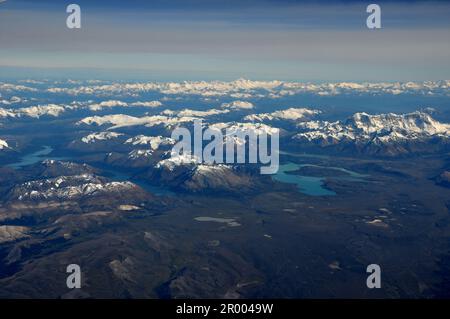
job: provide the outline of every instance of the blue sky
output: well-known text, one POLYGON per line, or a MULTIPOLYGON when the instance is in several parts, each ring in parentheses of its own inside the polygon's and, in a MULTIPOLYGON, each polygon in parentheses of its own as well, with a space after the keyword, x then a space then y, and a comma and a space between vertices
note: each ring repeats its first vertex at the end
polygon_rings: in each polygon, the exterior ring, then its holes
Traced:
POLYGON ((93 1, 39 1, 7 0, 0 3, 0 77, 64 77, 167 80, 215 79, 230 80, 242 77, 253 79, 274 79, 304 81, 378 81, 437 80, 450 78, 450 4, 446 2, 418 1, 377 2, 382 8, 382 30, 370 30, 366 28, 366 6, 371 2, 347 1, 226 0, 220 1, 209 0, 93 1), (80 4, 82 11, 82 30, 68 30, 65 25, 66 15, 65 8, 70 3, 80 4))

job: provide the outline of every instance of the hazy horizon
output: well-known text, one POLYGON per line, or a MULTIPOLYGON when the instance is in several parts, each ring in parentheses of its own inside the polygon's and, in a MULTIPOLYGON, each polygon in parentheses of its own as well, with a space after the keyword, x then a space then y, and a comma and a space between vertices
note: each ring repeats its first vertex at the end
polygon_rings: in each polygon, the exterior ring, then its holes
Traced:
POLYGON ((174 80, 230 80, 242 77, 263 80, 273 79, 303 81, 415 81, 447 79, 450 72, 450 42, 445 40, 450 33, 450 4, 445 2, 413 1, 379 2, 382 10, 382 30, 369 30, 366 26, 366 2, 316 1, 230 1, 225 4, 200 0, 187 3, 180 1, 133 1, 129 2, 109 1, 107 5, 85 1, 76 1, 81 7, 82 29, 67 29, 65 22, 67 17, 66 4, 47 1, 8 0, 0 3, 0 42, 8 45, 0 47, 0 72, 3 77, 32 77, 128 79, 174 80))

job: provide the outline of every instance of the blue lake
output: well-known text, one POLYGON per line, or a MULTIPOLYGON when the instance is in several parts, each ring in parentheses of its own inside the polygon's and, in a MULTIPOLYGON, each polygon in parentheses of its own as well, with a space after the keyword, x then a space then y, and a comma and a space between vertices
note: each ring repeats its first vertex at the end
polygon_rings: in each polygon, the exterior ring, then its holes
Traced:
POLYGON ((14 168, 15 169, 19 169, 29 165, 33 165, 34 164, 42 161, 46 159, 62 160, 63 158, 58 157, 54 157, 48 156, 53 150, 53 148, 49 146, 45 146, 40 150, 33 153, 27 154, 25 155, 17 162, 6 165, 8 167, 14 168))
MULTIPOLYGON (((290 162, 286 164, 280 165, 279 170, 272 178, 273 179, 280 182, 292 184, 296 184, 300 192, 312 196, 333 196, 337 194, 335 192, 324 187, 324 182, 327 177, 318 177, 288 174, 288 172, 296 171, 302 167, 322 167, 317 165, 307 164, 298 164, 290 162)), ((323 167, 324 168, 344 172, 349 176, 341 177, 332 177, 336 179, 359 182, 364 180, 366 176, 340 167, 323 167)))

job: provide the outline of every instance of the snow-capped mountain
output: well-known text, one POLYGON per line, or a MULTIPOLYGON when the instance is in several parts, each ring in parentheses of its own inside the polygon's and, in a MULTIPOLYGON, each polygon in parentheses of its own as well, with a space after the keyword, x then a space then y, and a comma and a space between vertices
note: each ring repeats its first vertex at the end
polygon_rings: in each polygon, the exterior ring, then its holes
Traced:
MULTIPOLYGON (((385 155, 397 155, 399 154, 420 151, 420 144, 426 143, 433 139, 447 146, 450 135, 450 125, 436 121, 429 114, 417 111, 412 113, 404 114, 394 114, 394 113, 375 115, 371 115, 364 113, 356 113, 351 117, 344 121, 329 122, 325 121, 314 121, 299 123, 298 126, 301 132, 292 137, 296 140, 306 144, 318 145, 322 147, 337 146, 354 146, 363 152, 372 153, 379 153, 385 155)), ((428 150, 432 151, 432 144, 428 144, 428 150)))
POLYGON ((104 109, 104 108, 121 107, 126 107, 129 105, 126 103, 121 101, 115 100, 111 100, 107 101, 103 101, 99 103, 91 104, 88 108, 92 111, 100 111, 104 109))
MULTIPOLYGON (((398 95, 402 94, 447 95, 450 81, 400 82, 379 82, 375 83, 361 82, 310 83, 275 81, 253 81, 245 79, 239 79, 231 82, 215 81, 201 81, 167 82, 163 83, 153 82, 129 83, 111 83, 100 85, 93 84, 74 87, 54 87, 47 89, 47 93, 77 95, 97 95, 114 97, 118 95, 135 96, 147 92, 155 92, 165 95, 198 95, 206 98, 213 97, 229 96, 235 98, 256 98, 260 97, 275 98, 303 94, 312 94, 320 96, 328 96, 346 94, 381 94, 398 95)), ((12 92, 20 91, 19 87, 9 84, 2 85, 12 92)), ((22 87, 22 91, 28 87, 22 87)))
POLYGON ((49 104, 47 105, 41 105, 28 107, 19 109, 17 113, 21 116, 26 116, 34 118, 38 118, 42 116, 50 116, 57 117, 66 110, 64 106, 53 104, 49 104))
MULTIPOLYGON (((9 100, 4 99, 0 100, 0 104, 7 105, 11 105, 23 102, 27 102, 28 100, 20 98, 21 97, 15 96, 13 96, 8 99, 9 100)), ((0 93, 0 98, 2 97, 0 93)))
POLYGON ((235 101, 228 103, 224 103, 220 106, 223 108, 228 109, 241 109, 246 110, 253 109, 254 107, 254 105, 250 102, 246 101, 242 101, 238 100, 239 101, 235 101))
POLYGON ((0 109, 0 118, 11 118, 16 116, 16 114, 12 111, 7 109, 1 108, 0 109))
POLYGON ((194 156, 180 155, 168 158, 157 163, 154 168, 150 171, 149 180, 156 181, 160 184, 166 185, 172 188, 192 192, 207 192, 224 191, 230 193, 251 189, 255 184, 250 175, 244 172, 240 172, 233 166, 222 164, 200 164, 198 159, 194 156))
POLYGON ((197 157, 193 155, 185 154, 171 154, 173 155, 168 158, 164 159, 158 162, 155 166, 155 168, 163 168, 170 171, 174 171, 176 167, 183 166, 189 166, 196 165, 201 163, 201 160, 197 157))
POLYGON ((136 149, 128 153, 128 158, 134 160, 140 159, 143 158, 151 158, 153 154, 153 151, 151 150, 136 149))
POLYGON ((142 107, 148 107, 152 108, 159 107, 163 105, 160 101, 139 101, 137 102, 131 103, 131 106, 142 107))
POLYGON ((247 142, 243 137, 252 134, 256 136, 264 135, 269 136, 280 133, 280 129, 261 123, 252 123, 230 122, 225 123, 216 123, 209 125, 210 129, 219 131, 223 134, 224 138, 224 144, 231 143, 237 145, 243 145, 247 142))
POLYGON ((124 134, 108 131, 105 132, 93 133, 86 136, 81 139, 82 142, 87 144, 94 143, 98 141, 104 141, 114 139, 118 137, 123 135, 124 134))
POLYGON ((288 120, 293 121, 306 120, 320 113, 320 111, 306 108, 288 108, 290 109, 281 110, 270 113, 251 114, 244 117, 244 120, 258 122, 270 121, 279 120, 288 120))
POLYGON ((71 176, 61 176, 54 178, 39 180, 35 180, 23 183, 13 188, 10 193, 9 198, 22 201, 37 200, 68 200, 88 196, 93 196, 111 193, 120 193, 137 189, 136 185, 130 182, 108 182, 104 179, 91 174, 83 174, 71 176))
POLYGON ((157 150, 161 146, 166 146, 173 145, 176 141, 171 138, 159 136, 152 136, 138 135, 125 141, 125 144, 130 144, 134 146, 139 146, 148 145, 153 150, 157 150))
POLYGON ((225 123, 221 122, 220 123, 216 123, 209 125, 209 128, 214 129, 220 130, 228 134, 234 134, 237 132, 246 132, 250 131, 257 135, 265 134, 270 135, 278 133, 279 129, 270 126, 265 124, 259 123, 251 123, 229 122, 225 123))
POLYGON ((66 111, 66 107, 61 105, 53 104, 49 104, 47 105, 41 105, 25 107, 17 109, 6 109, 0 108, 0 118, 19 118, 24 117, 35 118, 37 119, 43 116, 47 116, 58 117, 62 113, 66 111))
POLYGON ((7 149, 9 147, 7 142, 4 140, 0 139, 0 150, 7 149))
POLYGON ((161 125, 167 127, 178 124, 186 122, 191 122, 195 120, 195 117, 171 117, 160 115, 137 117, 121 114, 112 114, 114 115, 96 116, 88 117, 84 118, 77 122, 77 125, 95 125, 100 126, 107 125, 111 127, 108 129, 114 129, 123 127, 138 126, 145 126, 149 127, 161 125))
POLYGON ((51 160, 45 160, 41 162, 31 166, 27 169, 32 171, 34 175, 43 178, 52 178, 57 177, 62 175, 67 176, 79 175, 84 174, 92 174, 96 171, 94 168, 86 164, 80 164, 67 161, 51 160))
POLYGON ((186 117, 197 117, 201 118, 223 114, 229 113, 231 111, 227 109, 211 109, 203 111, 201 110, 184 109, 180 111, 175 111, 167 109, 160 113, 163 115, 171 116, 186 117))
POLYGON ((115 100, 106 100, 108 101, 103 101, 98 103, 90 104, 88 107, 89 110, 94 111, 99 111, 110 108, 117 107, 146 107, 153 108, 162 106, 162 103, 159 101, 141 101, 129 103, 123 101, 115 100))
POLYGON ((221 164, 217 165, 208 165, 203 164, 195 166, 189 178, 184 181, 182 187, 187 190, 196 192, 201 191, 215 191, 222 190, 230 192, 233 192, 237 190, 235 189, 244 190, 252 186, 252 182, 251 177, 245 174, 240 174, 235 171, 233 167, 221 164))

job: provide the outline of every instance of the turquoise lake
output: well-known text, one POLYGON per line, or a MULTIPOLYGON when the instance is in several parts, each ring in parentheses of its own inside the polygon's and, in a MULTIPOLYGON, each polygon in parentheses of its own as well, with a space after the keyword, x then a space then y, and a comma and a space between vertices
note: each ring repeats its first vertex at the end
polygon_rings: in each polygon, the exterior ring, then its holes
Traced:
POLYGON ((337 179, 359 182, 363 181, 366 176, 340 167, 326 167, 309 164, 298 164, 290 162, 286 164, 280 165, 279 170, 272 178, 277 181, 297 185, 299 191, 304 194, 312 196, 333 196, 337 194, 335 192, 324 187, 324 182, 327 177, 318 177, 288 174, 288 172, 296 171, 302 167, 321 167, 346 173, 349 176, 341 177, 342 176, 332 178, 337 179))

